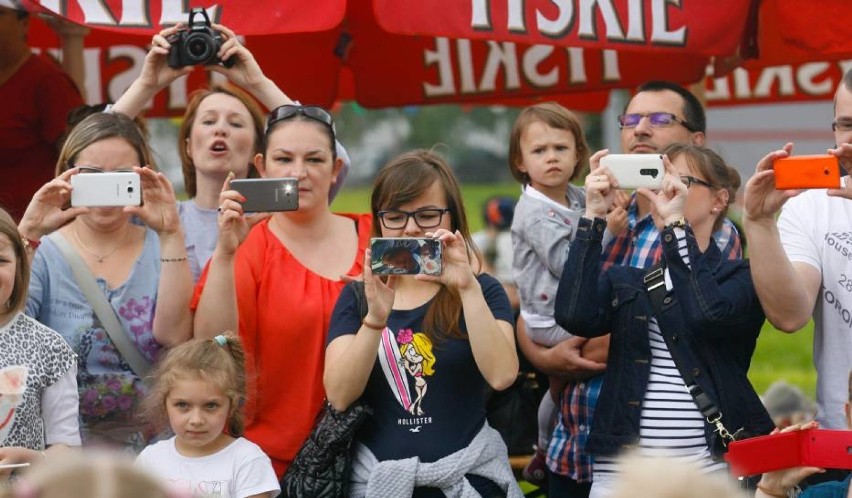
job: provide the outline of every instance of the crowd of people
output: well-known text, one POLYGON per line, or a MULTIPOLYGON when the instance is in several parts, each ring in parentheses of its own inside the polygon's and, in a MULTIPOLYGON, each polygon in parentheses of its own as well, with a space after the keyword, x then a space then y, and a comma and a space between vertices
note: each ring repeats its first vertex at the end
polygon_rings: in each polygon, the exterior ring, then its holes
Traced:
MULTIPOLYGON (((842 430, 852 425, 852 341, 847 334, 852 186, 801 192, 775 189, 773 161, 792 155, 793 143, 766 155, 743 187, 743 233, 727 217, 743 180, 707 143, 706 119, 699 99, 677 84, 654 80, 638 87, 619 118, 623 154, 659 154, 665 169, 660 188, 627 192, 604 160, 609 150, 591 151, 578 116, 553 102, 522 109, 508 139, 509 170, 521 186, 520 200, 494 198, 485 207, 486 232, 471 235, 460 185, 449 162, 432 150, 410 150, 387 161, 374 180, 368 213, 336 213, 329 208, 350 167, 330 113, 321 107, 298 104, 271 81, 229 28, 214 24, 223 41, 217 57, 230 64, 209 66, 233 83, 202 90, 191 97, 177 138, 187 200, 178 202, 173 185, 157 168, 138 115, 153 96, 190 70, 167 65, 171 36, 186 26, 179 24, 155 35, 141 74, 115 104, 70 114, 64 105, 40 129, 0 116, 0 153, 26 169, 2 193, 27 193, 26 203, 0 196, 0 292, 7 306, 0 313, 0 475, 9 479, 0 495, 27 496, 163 496, 274 497, 325 404, 342 413, 357 402, 370 406, 370 414, 354 435, 348 481, 350 496, 522 497, 501 434, 487 423, 486 395, 515 385, 522 356, 550 379, 539 407, 537 444, 523 475, 558 497, 631 497, 672 469, 683 487, 703 479, 716 496, 737 496, 722 457, 733 440, 812 427, 802 405, 762 400, 746 378, 764 320, 786 332, 797 332, 813 317, 818 427, 842 430), (440 244, 440 274, 381 275, 370 251, 370 238, 430 238, 440 244), (115 207, 70 206, 74 176, 133 172, 141 184, 141 204, 115 207), (298 210, 250 214, 232 180, 257 177, 298 179, 298 210), (136 458, 132 465, 107 457, 77 458, 77 447, 123 452, 136 458), (744 259, 741 234, 750 240, 749 259, 744 259), (47 161, 53 178, 39 178, 47 161)), ((0 22, 13 27, 0 52, 0 89, 41 89, 34 77, 63 88, 45 91, 69 104, 78 104, 71 79, 43 77, 25 43, 27 13, 14 2, 0 2, 0 22)), ((835 147, 827 150, 846 168, 852 166, 852 71, 848 72, 835 95, 835 147)), ((800 468, 766 473, 749 492, 758 497, 782 496, 820 469, 800 468)), ((807 496, 827 496, 827 485, 846 493, 850 479, 842 474, 838 483, 810 487, 807 496)))

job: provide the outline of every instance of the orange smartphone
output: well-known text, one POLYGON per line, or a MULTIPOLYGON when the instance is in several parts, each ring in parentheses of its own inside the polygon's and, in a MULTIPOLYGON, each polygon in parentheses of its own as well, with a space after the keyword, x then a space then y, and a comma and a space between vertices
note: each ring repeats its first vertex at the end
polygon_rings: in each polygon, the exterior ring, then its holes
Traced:
POLYGON ((774 161, 775 181, 775 187, 780 190, 793 189, 812 189, 841 188, 841 182, 839 166, 837 157, 830 155, 804 155, 778 159, 774 161))

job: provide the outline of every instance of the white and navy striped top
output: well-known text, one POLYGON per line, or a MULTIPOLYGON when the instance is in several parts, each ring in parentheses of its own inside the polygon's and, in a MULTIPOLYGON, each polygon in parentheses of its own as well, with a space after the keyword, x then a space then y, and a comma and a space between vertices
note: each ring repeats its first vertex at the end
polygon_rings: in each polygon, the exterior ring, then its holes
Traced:
MULTIPOLYGON (((704 427, 705 423, 674 362, 659 328, 656 317, 649 320, 648 331, 652 356, 648 383, 642 405, 638 446, 638 453, 643 456, 660 457, 671 457, 699 465, 706 473, 726 468, 724 463, 713 461, 705 437, 704 427)), ((615 458, 596 455, 594 465, 594 481, 618 471, 615 458)), ((684 230, 676 228, 681 257, 688 266, 689 261, 684 230)), ((667 268, 665 276, 667 290, 673 288, 667 268)))

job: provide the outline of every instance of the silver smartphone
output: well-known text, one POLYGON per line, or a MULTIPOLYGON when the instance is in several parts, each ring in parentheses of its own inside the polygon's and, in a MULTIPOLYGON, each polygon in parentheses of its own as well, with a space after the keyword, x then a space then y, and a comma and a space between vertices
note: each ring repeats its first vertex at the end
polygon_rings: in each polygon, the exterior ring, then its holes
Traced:
POLYGON ((601 158, 600 164, 608 168, 618 182, 620 189, 628 189, 645 188, 656 190, 661 188, 665 171, 663 163, 663 156, 658 154, 610 154, 601 158))
POLYGON ((440 275, 442 271, 442 248, 441 243, 438 239, 428 238, 371 238, 371 268, 373 273, 377 275, 414 275, 418 274, 433 275, 440 275))
POLYGON ((235 179, 230 182, 231 189, 238 191, 246 200, 242 205, 244 213, 291 211, 298 210, 299 204, 298 182, 297 178, 291 177, 283 178, 265 178, 235 179))
POLYGON ((71 197, 71 205, 75 207, 85 206, 90 207, 109 207, 135 205, 141 204, 141 187, 139 174, 135 172, 106 172, 102 173, 80 173, 71 177, 70 182, 72 186, 71 197))

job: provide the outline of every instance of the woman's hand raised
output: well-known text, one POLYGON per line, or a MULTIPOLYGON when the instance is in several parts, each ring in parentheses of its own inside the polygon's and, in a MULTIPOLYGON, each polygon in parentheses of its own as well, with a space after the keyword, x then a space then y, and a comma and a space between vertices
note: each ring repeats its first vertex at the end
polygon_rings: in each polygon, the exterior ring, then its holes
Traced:
POLYGON ((663 160, 666 172, 661 189, 655 192, 646 188, 641 188, 636 191, 651 202, 651 211, 654 216, 654 219, 659 229, 674 222, 683 217, 688 193, 688 187, 681 181, 679 177, 672 174, 673 168, 667 156, 663 155, 663 160))
POLYGON ((395 297, 395 288, 396 276, 392 275, 388 276, 386 282, 383 282, 381 278, 372 273, 371 264, 371 250, 366 248, 365 253, 363 271, 363 280, 366 298, 368 305, 368 312, 364 320, 374 324, 386 324, 387 320, 392 308, 395 297))
POLYGON ((454 233, 444 229, 440 229, 434 232, 427 232, 424 236, 438 239, 442 245, 442 271, 440 276, 434 276, 422 274, 414 275, 417 280, 438 282, 448 287, 463 290, 476 283, 475 275, 470 262, 470 251, 462 234, 457 229, 454 233))
POLYGON ((74 207, 63 209, 70 203, 72 187, 70 183, 70 178, 79 173, 79 169, 75 167, 67 170, 41 187, 34 195, 26 209, 18 227, 21 235, 29 239, 36 240, 58 229, 81 214, 88 212, 88 207, 74 207))
POLYGON ((218 220, 219 236, 217 244, 217 250, 221 250, 226 254, 234 254, 247 235, 250 227, 243 210, 242 204, 246 199, 238 191, 230 189, 230 183, 235 175, 231 172, 226 179, 219 197, 219 216, 218 220))
POLYGON ((222 61, 229 60, 234 64, 230 67, 216 65, 210 66, 211 70, 225 75, 234 83, 245 88, 254 89, 266 82, 266 77, 251 52, 239 42, 235 33, 225 26, 213 23, 212 27, 219 32, 224 40, 217 55, 222 61))
POLYGON ((181 228, 176 202, 175 194, 171 183, 162 172, 157 172, 147 167, 134 167, 134 171, 140 175, 143 202, 141 206, 126 206, 123 211, 137 216, 140 220, 160 235, 169 235, 177 233, 181 228))
POLYGON ((144 85, 157 91, 167 86, 181 76, 188 74, 193 70, 192 66, 177 68, 173 68, 168 65, 168 55, 171 48, 170 37, 187 28, 186 23, 179 23, 161 31, 153 37, 151 47, 145 59, 139 81, 144 85))

